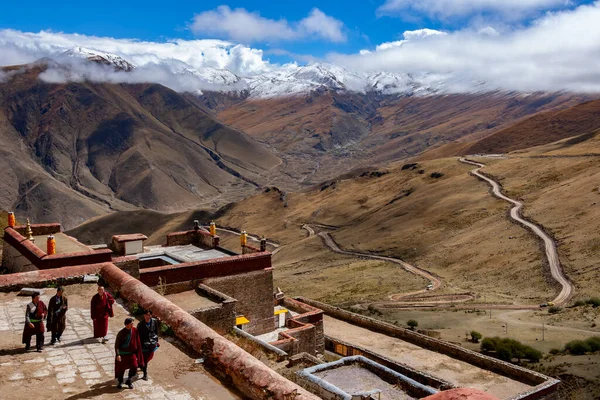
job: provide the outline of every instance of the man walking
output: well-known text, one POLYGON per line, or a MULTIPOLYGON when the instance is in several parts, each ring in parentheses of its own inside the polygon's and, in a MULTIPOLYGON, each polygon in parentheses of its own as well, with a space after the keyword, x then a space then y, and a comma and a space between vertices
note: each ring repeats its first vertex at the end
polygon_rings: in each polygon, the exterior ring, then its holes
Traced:
POLYGON ((118 381, 117 389, 121 389, 123 381, 125 370, 129 369, 128 377, 126 384, 130 389, 134 389, 131 379, 137 374, 137 367, 143 365, 142 347, 137 329, 133 326, 135 321, 131 318, 126 318, 124 322, 125 327, 118 332, 115 342, 115 351, 116 355, 115 366, 115 376, 118 381))
POLYGON ((107 342, 108 325, 109 317, 114 317, 112 306, 114 303, 114 299, 110 294, 106 292, 103 286, 98 286, 97 294, 92 297, 91 304, 91 317, 93 321, 94 334, 94 338, 102 338, 102 343, 107 342))
POLYGON ((51 333, 51 340, 50 344, 53 345, 57 342, 61 342, 60 338, 66 327, 66 314, 68 307, 68 300, 64 293, 64 288, 60 285, 57 289, 56 295, 50 299, 48 307, 47 328, 51 333))
POLYGON ((26 345, 25 349, 30 350, 31 337, 35 334, 36 338, 36 352, 42 352, 44 341, 44 335, 45 329, 43 320, 46 318, 47 312, 47 307, 40 299, 40 294, 36 292, 32 294, 32 301, 26 306, 25 323, 22 338, 22 343, 26 345))
POLYGON ((148 380, 148 363, 152 360, 154 353, 159 347, 158 336, 160 321, 158 318, 154 318, 151 310, 147 310, 144 314, 144 319, 138 323, 137 328, 142 345, 143 361, 143 365, 141 368, 143 372, 143 380, 148 380))

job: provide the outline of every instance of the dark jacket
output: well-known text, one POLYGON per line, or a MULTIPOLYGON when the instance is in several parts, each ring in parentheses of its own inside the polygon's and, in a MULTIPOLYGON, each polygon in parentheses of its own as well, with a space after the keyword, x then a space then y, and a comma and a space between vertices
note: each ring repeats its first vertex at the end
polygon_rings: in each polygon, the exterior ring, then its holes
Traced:
POLYGON ((159 339, 158 335, 159 329, 159 321, 155 318, 151 318, 149 325, 143 320, 137 324, 137 329, 140 336, 140 340, 142 344, 142 350, 145 352, 154 352, 159 345, 158 341, 159 339))

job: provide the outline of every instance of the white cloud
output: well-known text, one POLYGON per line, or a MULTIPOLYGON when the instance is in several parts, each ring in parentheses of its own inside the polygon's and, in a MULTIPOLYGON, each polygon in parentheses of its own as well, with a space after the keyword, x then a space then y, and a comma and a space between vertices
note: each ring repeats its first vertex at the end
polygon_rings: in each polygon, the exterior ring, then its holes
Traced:
POLYGON ((43 31, 35 33, 7 30, 0 30, 0 65, 21 64, 34 61, 45 56, 52 56, 58 53, 77 47, 82 47, 118 55, 138 66, 153 64, 186 65, 193 68, 210 67, 220 69, 227 69, 239 75, 253 75, 269 71, 275 67, 263 58, 263 51, 255 48, 220 40, 174 40, 166 42, 150 42, 131 39, 120 39, 43 31))
POLYGON ((522 19, 536 12, 573 5, 571 0, 385 0, 387 1, 376 10, 379 15, 420 16, 426 16, 432 18, 445 19, 455 17, 467 17, 478 14, 485 13, 492 13, 501 14, 505 17, 516 19, 522 19))
POLYGON ((312 39, 317 38, 335 42, 342 42, 346 40, 343 23, 336 19, 325 14, 317 8, 313 9, 307 17, 295 23, 291 23, 284 19, 275 20, 262 17, 258 12, 250 12, 242 8, 231 9, 223 4, 214 10, 203 12, 195 16, 190 28, 195 33, 222 36, 241 43, 262 42, 276 42, 289 40, 312 39))
POLYGON ((424 40, 406 40, 399 46, 392 46, 370 53, 350 55, 330 54, 328 59, 349 69, 427 74, 441 76, 452 76, 452 80, 469 84, 486 82, 486 87, 524 91, 543 90, 565 90, 587 92, 600 92, 600 5, 600 1, 593 4, 581 6, 575 9, 547 14, 528 27, 515 30, 504 35, 494 35, 492 30, 480 32, 471 30, 459 31, 444 35, 431 36, 424 40))
POLYGON ((402 46, 406 42, 410 40, 418 40, 423 39, 434 36, 447 35, 447 33, 441 31, 429 29, 421 29, 419 30, 409 31, 405 31, 403 34, 404 40, 395 41, 391 42, 386 42, 382 43, 376 47, 376 51, 386 50, 390 48, 402 46))

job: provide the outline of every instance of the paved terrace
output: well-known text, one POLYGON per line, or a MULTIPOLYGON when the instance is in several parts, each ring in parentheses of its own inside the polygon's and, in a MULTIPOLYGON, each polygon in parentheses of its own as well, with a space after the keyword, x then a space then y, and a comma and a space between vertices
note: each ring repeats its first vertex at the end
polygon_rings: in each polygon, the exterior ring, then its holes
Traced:
MULTIPOLYGON (((21 335, 24 323, 24 310, 31 297, 16 296, 16 292, 0 293, 0 399, 27 399, 37 397, 48 399, 81 399, 86 398, 119 399, 167 399, 171 400, 206 399, 236 399, 240 398, 224 387, 183 351, 173 338, 161 338, 161 346, 150 365, 148 381, 139 380, 134 383, 134 390, 115 388, 114 369, 114 341, 116 333, 122 328, 124 319, 130 314, 120 305, 115 308, 115 317, 110 320, 109 331, 109 343, 103 344, 93 338, 89 307, 90 298, 96 293, 96 284, 79 284, 66 286, 66 294, 69 300, 69 310, 67 314, 67 328, 63 335, 61 344, 49 346, 50 334, 46 333, 46 347, 43 353, 25 352, 21 342, 21 335)), ((46 304, 56 289, 46 289, 42 299, 46 304)), ((35 349, 35 336, 31 346, 35 349)))

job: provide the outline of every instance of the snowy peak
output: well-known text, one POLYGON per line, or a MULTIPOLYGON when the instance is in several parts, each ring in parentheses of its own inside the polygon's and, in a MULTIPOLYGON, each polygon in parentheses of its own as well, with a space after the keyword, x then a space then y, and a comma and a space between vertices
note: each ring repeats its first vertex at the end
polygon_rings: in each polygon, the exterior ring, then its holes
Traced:
POLYGON ((86 59, 89 61, 105 65, 112 66, 117 70, 129 72, 136 68, 136 66, 116 54, 107 53, 85 48, 81 47, 76 47, 66 51, 63 54, 67 56, 86 59))

